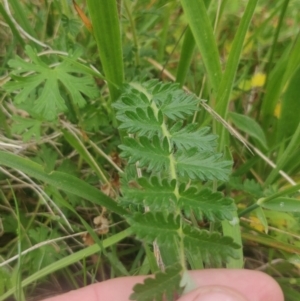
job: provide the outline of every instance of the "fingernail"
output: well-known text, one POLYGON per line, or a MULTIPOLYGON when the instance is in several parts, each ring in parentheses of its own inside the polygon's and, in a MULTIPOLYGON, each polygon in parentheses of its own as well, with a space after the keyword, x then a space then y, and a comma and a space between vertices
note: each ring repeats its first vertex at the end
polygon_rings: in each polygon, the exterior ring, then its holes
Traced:
POLYGON ((181 301, 249 301, 248 299, 243 296, 238 292, 229 288, 220 286, 214 286, 210 287, 205 287, 199 288, 184 296, 179 300, 181 301))

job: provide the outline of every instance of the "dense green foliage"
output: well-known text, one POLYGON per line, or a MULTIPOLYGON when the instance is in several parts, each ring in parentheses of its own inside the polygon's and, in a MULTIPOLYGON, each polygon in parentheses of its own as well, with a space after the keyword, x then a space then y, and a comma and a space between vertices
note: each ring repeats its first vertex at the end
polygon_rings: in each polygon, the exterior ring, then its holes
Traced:
POLYGON ((0 5, 0 88, 0 301, 14 295, 17 300, 41 299, 43 287, 48 286, 50 291, 61 291, 120 276, 156 273, 156 277, 136 286, 131 298, 137 300, 160 300, 163 294, 168 300, 186 291, 179 285, 182 277, 189 280, 187 270, 209 267, 249 268, 263 270, 277 279, 284 291, 286 300, 298 301, 300 247, 299 238, 300 110, 298 92, 300 68, 299 0, 268 1, 144 0, 138 1, 98 0, 76 1, 77 6, 69 1, 30 1, 4 0, 0 5), (49 278, 58 280, 51 287, 49 278))

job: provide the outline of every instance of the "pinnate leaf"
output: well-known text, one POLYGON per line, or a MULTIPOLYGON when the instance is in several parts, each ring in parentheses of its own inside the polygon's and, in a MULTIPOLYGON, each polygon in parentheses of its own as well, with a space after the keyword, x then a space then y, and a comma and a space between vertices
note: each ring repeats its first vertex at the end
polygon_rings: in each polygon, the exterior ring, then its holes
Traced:
POLYGON ((118 112, 118 114, 124 114, 125 111, 133 111, 138 107, 143 109, 153 102, 154 102, 157 108, 161 110, 163 114, 173 120, 182 119, 193 114, 197 109, 198 102, 197 98, 193 95, 185 93, 184 91, 180 89, 178 84, 170 83, 162 83, 155 80, 151 80, 142 84, 138 84, 124 85, 123 90, 123 94, 120 99, 114 105, 118 112))
MULTIPOLYGON (((221 160, 222 154, 216 153, 216 136, 209 134, 209 128, 200 128, 195 124, 186 124, 185 118, 195 113, 198 109, 198 100, 195 96, 186 94, 176 84, 160 82, 153 80, 141 84, 135 83, 125 86, 123 95, 115 104, 118 119, 121 123, 120 127, 134 135, 123 140, 121 156, 128 159, 128 164, 137 164, 137 167, 147 169, 141 171, 145 178, 137 178, 130 168, 126 168, 122 180, 122 196, 121 203, 130 207, 133 213, 126 218, 137 238, 149 243, 156 242, 160 248, 171 251, 173 263, 178 259, 177 255, 185 250, 190 253, 201 253, 205 261, 219 263, 237 255, 235 251, 239 247, 231 238, 223 237, 219 234, 199 230, 186 221, 187 216, 193 214, 199 219, 205 217, 212 221, 228 219, 232 220, 236 208, 232 199, 223 197, 221 193, 205 189, 200 190, 194 187, 186 188, 187 184, 192 180, 204 181, 215 180, 226 181, 230 173, 232 162, 221 160), (139 211, 141 207, 147 207, 146 213, 134 212, 139 211)), ((131 296, 139 300, 173 300, 172 290, 166 296, 166 291, 157 288, 163 280, 158 283, 152 282, 147 283, 131 296)))
POLYGON ((179 88, 179 84, 175 83, 166 83, 160 82, 156 80, 151 80, 143 84, 144 86, 152 97, 152 99, 161 110, 166 116, 173 120, 186 118, 184 117, 188 116, 193 115, 197 109, 198 101, 194 95, 188 94, 179 88))

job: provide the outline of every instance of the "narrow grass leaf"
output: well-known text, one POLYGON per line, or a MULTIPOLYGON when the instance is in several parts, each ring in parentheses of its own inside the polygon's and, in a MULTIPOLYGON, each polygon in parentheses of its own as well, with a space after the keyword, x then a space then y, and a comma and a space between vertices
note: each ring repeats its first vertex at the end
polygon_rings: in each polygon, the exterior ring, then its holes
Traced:
POLYGON ((120 26, 117 5, 117 1, 110 1, 109 3, 105 0, 88 0, 87 2, 93 28, 93 33, 97 43, 99 53, 105 76, 109 81, 109 88, 112 102, 116 101, 120 93, 119 88, 123 82, 124 74, 120 28, 120 26))
POLYGON ((271 73, 269 78, 267 81, 266 91, 263 100, 262 98, 261 116, 265 129, 268 129, 269 125, 269 118, 274 115, 274 111, 280 97, 283 92, 285 87, 296 71, 299 67, 300 63, 300 33, 295 38, 295 42, 291 42, 291 43, 287 45, 282 56, 276 63, 274 68, 271 73))
MULTIPOLYGON (((38 271, 32 275, 23 280, 21 284, 22 288, 23 288, 32 283, 42 278, 68 266, 84 259, 100 251, 101 251, 101 247, 97 243, 91 246, 72 254, 61 259, 38 271)), ((102 247, 107 248, 113 245, 132 234, 131 228, 127 229, 106 239, 102 243, 102 247)), ((0 297, 0 301, 3 301, 10 296, 16 292, 16 287, 13 287, 0 297)))
POLYGON ((99 178, 100 179, 104 182, 108 183, 107 177, 105 175, 106 172, 97 164, 93 157, 88 151, 80 139, 75 139, 78 137, 76 137, 69 132, 65 130, 63 130, 64 137, 66 140, 80 155, 90 166, 95 172, 99 178))
POLYGON ((221 66, 217 47, 210 20, 207 14, 207 11, 204 2, 201 0, 181 0, 181 3, 190 28, 196 43, 200 51, 204 65, 206 69, 209 81, 213 91, 213 95, 217 93, 222 76, 221 66))
POLYGON ((300 70, 300 66, 294 74, 291 79, 282 97, 280 114, 278 122, 278 129, 277 142, 281 142, 283 139, 291 137, 295 132, 299 124, 300 107, 299 94, 300 70))
POLYGON ((2 3, 0 3, 0 13, 4 19, 7 24, 10 28, 13 34, 14 39, 15 39, 19 42, 23 49, 26 46, 25 42, 21 36, 15 25, 12 21, 11 19, 5 10, 2 3))
POLYGON ((269 201, 261 203, 260 206, 266 209, 277 211, 286 212, 300 212, 300 199, 284 197, 279 197, 269 201))
MULTIPOLYGON (((244 43, 250 22, 254 13, 255 8, 258 0, 249 0, 246 8, 235 36, 229 55, 226 66, 219 89, 217 94, 216 103, 216 111, 222 118, 227 119, 227 115, 228 105, 230 101, 230 97, 236 73, 240 59, 244 43)), ((217 123, 217 133, 220 138, 219 149, 223 149, 228 136, 228 133, 222 124, 217 123)))
POLYGON ((184 84, 192 58, 194 52, 195 44, 196 46, 195 41, 191 30, 189 26, 186 30, 184 38, 183 44, 180 55, 180 59, 178 65, 176 73, 176 80, 180 85, 181 88, 184 84))
POLYGON ((265 181, 264 186, 268 185, 272 183, 278 174, 280 169, 285 169, 286 165, 289 161, 290 159, 297 150, 299 148, 300 134, 300 123, 298 120, 298 126, 289 143, 280 156, 278 156, 278 160, 276 166, 271 172, 265 181))
POLYGON ((286 252, 293 254, 300 254, 300 247, 297 246, 289 243, 285 243, 280 241, 275 238, 271 238, 269 235, 257 233, 253 234, 249 232, 242 232, 242 238, 251 242, 253 242, 258 243, 271 248, 275 250, 278 250, 286 252))
POLYGON ((28 159, 23 158, 16 155, 0 151, 0 164, 14 169, 22 171, 30 176, 54 186, 57 188, 78 196, 86 199, 98 205, 103 206, 112 211, 120 215, 126 214, 126 210, 122 209, 116 202, 107 196, 99 190, 76 177, 66 173, 55 171, 48 174, 44 170, 42 166, 28 159))

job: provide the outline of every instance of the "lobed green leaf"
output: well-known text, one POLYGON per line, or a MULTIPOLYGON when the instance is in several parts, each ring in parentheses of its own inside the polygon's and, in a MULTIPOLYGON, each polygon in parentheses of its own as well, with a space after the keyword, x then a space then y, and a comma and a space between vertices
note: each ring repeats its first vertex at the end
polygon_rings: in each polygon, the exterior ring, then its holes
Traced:
POLYGON ((170 154, 169 149, 169 145, 167 139, 164 139, 161 144, 160 140, 158 136, 154 136, 152 141, 146 137, 142 136, 138 142, 135 139, 127 137, 124 140, 124 145, 119 146, 122 150, 120 155, 124 158, 129 158, 128 163, 132 164, 138 162, 138 166, 142 168, 145 167, 150 171, 168 170, 169 166, 169 156, 170 154))
MULTIPOLYGON (((67 110, 64 97, 61 92, 61 84, 65 87, 73 103, 79 107, 83 107, 86 101, 83 95, 89 98, 93 98, 97 97, 99 93, 94 81, 90 75, 74 76, 73 74, 77 72, 77 65, 72 63, 72 59, 66 60, 57 66, 52 68, 47 65, 41 60, 30 46, 26 46, 26 53, 30 58, 32 62, 27 62, 18 57, 9 61, 10 67, 14 68, 12 76, 12 81, 8 82, 4 87, 9 93, 20 89, 14 100, 18 104, 26 102, 32 92, 35 96, 33 111, 41 115, 47 120, 52 120, 56 119, 58 114, 67 110)), ((83 74, 81 69, 78 73, 83 74)))
POLYGON ((174 296, 179 294, 178 293, 180 285, 182 268, 179 264, 175 265, 167 268, 165 272, 160 272, 155 274, 155 278, 149 278, 145 279, 143 284, 136 284, 133 289, 134 293, 131 293, 130 300, 145 301, 156 301, 163 300, 170 301, 174 300, 174 296))
POLYGON ((145 95, 145 94, 139 91, 133 87, 127 84, 124 84, 122 88, 122 94, 120 98, 114 103, 113 102, 113 106, 117 111, 117 115, 119 119, 121 117, 120 116, 124 115, 126 111, 136 111, 137 108, 141 108, 146 110, 146 108, 150 105, 150 101, 149 100, 145 95))
POLYGON ((226 181, 231 171, 232 161, 219 161, 223 154, 214 154, 206 152, 198 152, 195 148, 189 150, 185 152, 181 151, 175 154, 176 160, 176 166, 177 170, 180 175, 189 177, 191 179, 199 179, 204 181, 209 180, 215 180, 226 181))
POLYGON ((14 121, 12 125, 12 132, 18 134, 22 135, 24 143, 28 141, 33 137, 38 140, 40 138, 42 121, 34 119, 28 118, 24 118, 16 115, 12 117, 13 121, 14 121))
POLYGON ((129 204, 131 203, 143 205, 149 207, 150 211, 157 211, 174 212, 176 206, 177 200, 174 192, 176 184, 175 179, 170 182, 165 179, 160 182, 157 177, 153 177, 149 180, 142 178, 138 178, 136 185, 132 183, 122 185, 122 191, 123 197, 121 203, 129 204))
POLYGON ((176 247, 176 243, 179 239, 178 231, 180 227, 179 217, 176 218, 172 215, 164 216, 166 215, 160 212, 155 213, 151 212, 148 212, 143 214, 139 213, 135 213, 127 219, 138 239, 142 240, 148 243, 152 243, 156 240, 161 247, 163 245, 167 247, 170 246, 176 247))
POLYGON ((178 89, 178 90, 167 93, 155 94, 154 101, 159 104, 160 109, 164 115, 173 120, 179 119, 183 119, 187 116, 192 116, 197 109, 198 100, 194 97, 196 96, 186 94, 183 90, 178 89))
POLYGON ((182 89, 180 89, 178 84, 172 83, 163 83, 156 80, 151 80, 141 84, 124 85, 123 90, 123 95, 114 106, 118 110, 119 114, 124 114, 125 111, 134 110, 138 107, 145 109, 145 106, 147 106, 153 101, 157 107, 161 110, 163 114, 173 120, 178 118, 182 119, 193 114, 198 108, 198 99, 193 95, 185 93, 182 89))
POLYGON ((237 258, 236 254, 236 250, 241 247, 235 243, 231 237, 222 237, 219 233, 215 232, 211 233, 205 230, 200 230, 196 228, 189 225, 185 225, 183 230, 184 236, 184 244, 188 252, 194 253, 200 252, 204 261, 209 263, 210 262, 215 262, 219 264, 223 261, 227 261, 229 257, 233 258, 237 258))
POLYGON ((233 218, 232 212, 236 209, 233 199, 229 198, 225 198, 220 192, 213 192, 209 189, 205 189, 198 191, 193 187, 181 192, 180 193, 179 202, 179 206, 184 210, 188 212, 192 212, 201 220, 204 214, 210 221, 222 220, 226 219, 231 221, 233 218))
POLYGON ((151 138, 152 136, 157 135, 162 136, 161 121, 157 120, 151 107, 145 108, 137 108, 136 111, 127 111, 123 114, 118 114, 116 118, 122 122, 118 129, 126 130, 129 133, 135 133, 141 136, 146 135, 151 138))
POLYGON ((170 130, 171 135, 170 139, 176 146, 180 150, 185 149, 187 150, 191 148, 196 148, 200 151, 204 151, 213 152, 217 145, 216 141, 217 137, 216 135, 208 135, 209 127, 206 127, 199 129, 197 124, 190 124, 182 128, 183 123, 179 120, 170 130))

